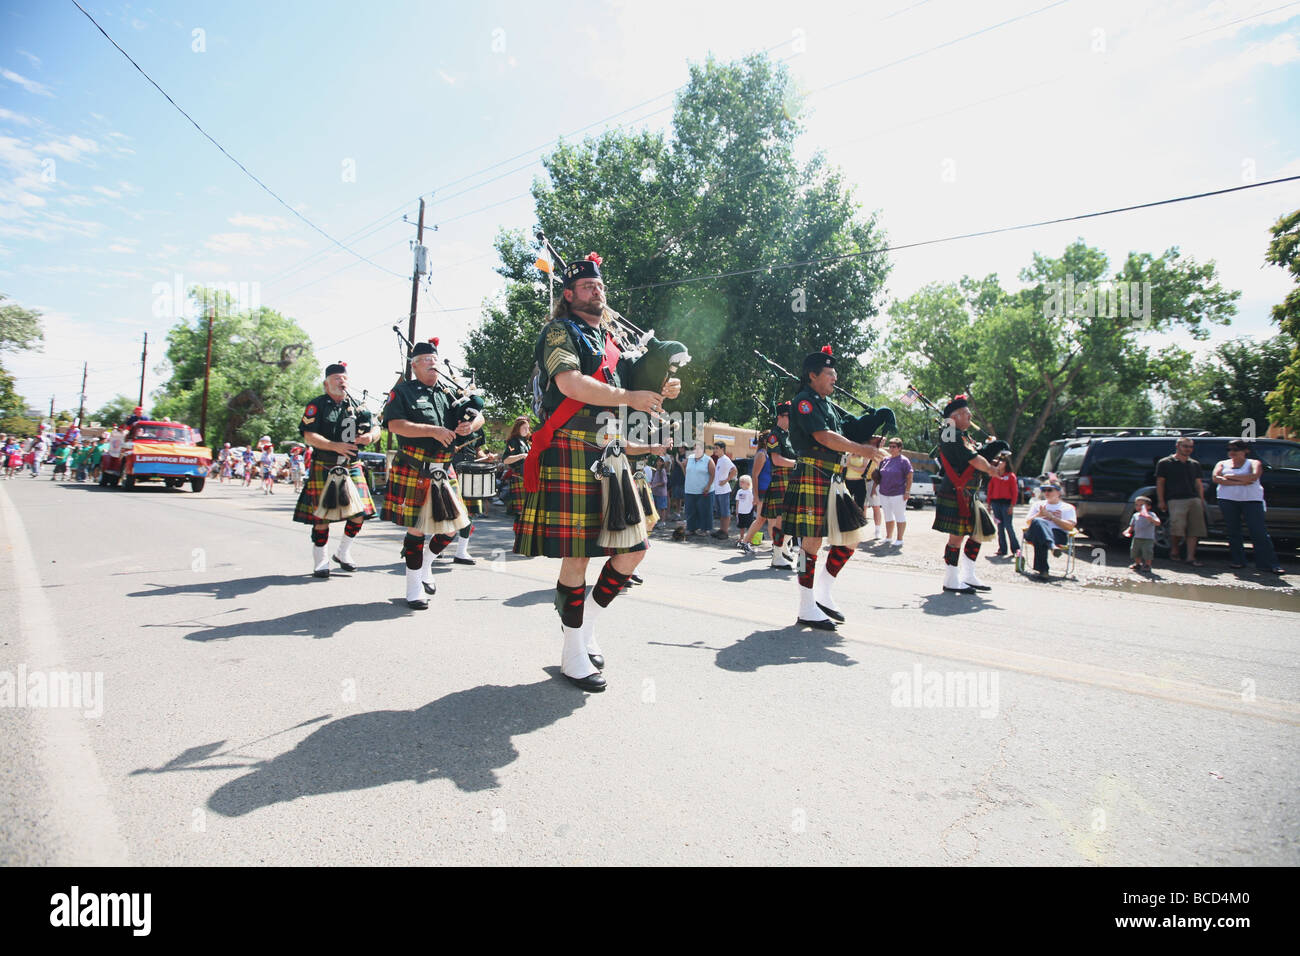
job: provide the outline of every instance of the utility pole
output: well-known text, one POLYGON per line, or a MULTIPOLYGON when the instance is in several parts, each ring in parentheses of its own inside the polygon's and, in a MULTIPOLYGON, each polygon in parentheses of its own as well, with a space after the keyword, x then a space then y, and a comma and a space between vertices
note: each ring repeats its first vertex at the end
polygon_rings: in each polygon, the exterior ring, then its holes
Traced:
MULTIPOLYGON (((423 244, 425 201, 422 196, 420 200, 417 231, 416 248, 414 256, 411 303, 407 338, 414 344, 418 299, 419 280, 421 275, 420 266, 420 248, 423 244)), ((411 360, 408 354, 404 372, 404 379, 409 381, 412 377, 411 370, 411 360)))
POLYGON ((76 424, 79 428, 83 422, 86 391, 86 387, 88 368, 88 362, 83 362, 83 378, 80 397, 80 404, 76 424))
POLYGON ((50 400, 49 413, 49 417, 52 424, 54 420, 54 411, 55 397, 56 396, 52 395, 50 400))
POLYGON ((146 362, 147 356, 147 330, 144 334, 144 339, 141 360, 142 366, 138 405, 143 407, 146 362))
MULTIPOLYGON (((212 342, 213 322, 213 309, 209 306, 208 315, 207 342, 206 350, 204 384, 199 432, 204 441, 208 441, 206 422, 208 405, 212 342)), ((210 441, 208 447, 212 447, 210 441)))

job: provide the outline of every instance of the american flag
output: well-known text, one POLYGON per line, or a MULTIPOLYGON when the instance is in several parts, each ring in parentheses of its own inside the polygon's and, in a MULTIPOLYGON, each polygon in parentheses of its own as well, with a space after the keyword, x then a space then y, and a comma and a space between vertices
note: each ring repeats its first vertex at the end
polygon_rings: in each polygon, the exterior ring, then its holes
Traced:
POLYGON ((908 387, 901 400, 905 406, 910 406, 916 402, 920 397, 920 394, 913 387, 908 387))

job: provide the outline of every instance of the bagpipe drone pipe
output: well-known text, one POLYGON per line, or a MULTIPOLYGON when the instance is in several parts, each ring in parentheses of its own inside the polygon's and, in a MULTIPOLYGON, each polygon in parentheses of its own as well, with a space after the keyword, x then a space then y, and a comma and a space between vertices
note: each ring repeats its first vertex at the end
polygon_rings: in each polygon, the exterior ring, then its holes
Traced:
MULTIPOLYGON (((873 436, 898 433, 895 411, 887 407, 872 407, 836 384, 834 390, 852 401, 863 409, 862 415, 854 416, 838 403, 828 400, 841 416, 842 420, 840 432, 851 441, 865 445, 873 436)), ((801 378, 757 350, 753 350, 754 354, 774 372, 802 384, 801 378)))

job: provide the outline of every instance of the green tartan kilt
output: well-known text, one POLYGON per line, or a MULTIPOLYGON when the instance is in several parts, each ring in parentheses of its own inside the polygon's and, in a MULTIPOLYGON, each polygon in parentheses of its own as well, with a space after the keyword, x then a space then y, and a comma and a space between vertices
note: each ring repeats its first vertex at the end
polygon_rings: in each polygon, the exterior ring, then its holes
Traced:
MULTIPOLYGON (((322 519, 317 518, 314 513, 319 504, 329 472, 333 465, 314 455, 292 517, 295 522, 314 524, 321 523, 322 519)), ((363 508, 362 518, 373 518, 377 513, 366 480, 364 469, 359 460, 351 462, 349 473, 361 497, 363 508)), ((325 457, 336 457, 331 453, 325 453, 325 457)))
POLYGON ((795 468, 779 469, 773 466, 770 475, 770 482, 762 500, 762 513, 765 518, 776 520, 781 520, 784 507, 784 498, 791 474, 795 468))
MULTIPOLYGON (((395 458, 389 470, 384 507, 380 515, 383 520, 387 520, 406 528, 412 527, 418 521, 420 504, 418 494, 419 471, 395 458)), ((451 474, 451 455, 449 450, 438 453, 430 453, 417 448, 401 446, 403 452, 420 461, 441 465, 451 474)), ((459 484, 455 478, 450 478, 449 483, 453 492, 459 496, 459 484)))
POLYGON ((562 429, 555 432, 551 445, 541 453, 539 491, 531 493, 523 490, 522 475, 518 486, 524 500, 514 524, 515 536, 514 552, 524 556, 567 557, 596 557, 646 549, 645 541, 624 549, 605 548, 598 544, 602 515, 602 482, 589 470, 603 452, 595 443, 596 431, 562 429))
POLYGON ((783 501, 782 532, 788 536, 817 538, 824 537, 830 532, 826 512, 832 475, 844 475, 845 466, 800 456, 798 465, 789 481, 783 501))
MULTIPOLYGON (((936 493, 936 511, 932 528, 945 533, 964 536, 973 533, 975 525, 974 507, 969 508, 969 517, 963 518, 959 512, 956 487, 945 477, 936 493)), ((968 492, 968 499, 974 497, 968 492)))

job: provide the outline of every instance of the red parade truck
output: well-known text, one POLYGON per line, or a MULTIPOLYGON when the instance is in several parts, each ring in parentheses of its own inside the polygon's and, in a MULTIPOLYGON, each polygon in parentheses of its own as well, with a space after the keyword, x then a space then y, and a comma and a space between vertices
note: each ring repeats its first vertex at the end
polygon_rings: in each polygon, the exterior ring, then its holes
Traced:
POLYGON ((100 485, 130 489, 139 481, 160 480, 168 487, 179 487, 188 481, 193 492, 202 492, 213 458, 210 449, 201 445, 201 436, 187 425, 178 422, 141 420, 132 424, 126 433, 115 432, 102 459, 100 485))

